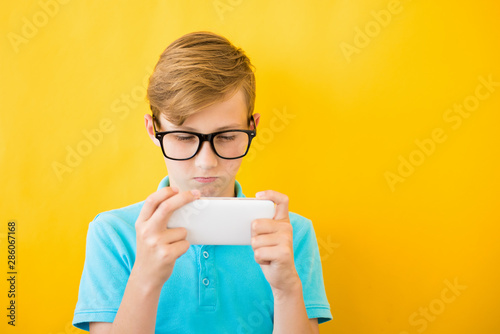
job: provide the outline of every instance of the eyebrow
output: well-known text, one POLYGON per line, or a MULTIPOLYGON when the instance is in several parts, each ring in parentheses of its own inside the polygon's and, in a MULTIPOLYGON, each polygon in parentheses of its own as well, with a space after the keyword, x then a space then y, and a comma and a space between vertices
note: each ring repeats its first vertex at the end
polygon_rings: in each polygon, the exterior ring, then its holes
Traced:
MULTIPOLYGON (((240 124, 235 123, 233 124, 232 124, 224 126, 217 128, 212 132, 224 131, 222 130, 233 129, 237 129, 242 125, 240 124)), ((185 131, 198 132, 198 130, 193 128, 184 126, 179 126, 181 127, 176 127, 171 130, 172 131, 180 130, 181 131, 185 131)))

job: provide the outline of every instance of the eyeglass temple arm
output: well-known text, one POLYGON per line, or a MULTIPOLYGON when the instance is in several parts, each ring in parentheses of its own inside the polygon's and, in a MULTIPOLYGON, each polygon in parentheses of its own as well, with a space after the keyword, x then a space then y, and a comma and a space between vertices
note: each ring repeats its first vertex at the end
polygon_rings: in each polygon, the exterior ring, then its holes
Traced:
POLYGON ((154 115, 152 115, 152 119, 153 127, 156 134, 157 131, 155 125, 155 121, 156 119, 154 115))

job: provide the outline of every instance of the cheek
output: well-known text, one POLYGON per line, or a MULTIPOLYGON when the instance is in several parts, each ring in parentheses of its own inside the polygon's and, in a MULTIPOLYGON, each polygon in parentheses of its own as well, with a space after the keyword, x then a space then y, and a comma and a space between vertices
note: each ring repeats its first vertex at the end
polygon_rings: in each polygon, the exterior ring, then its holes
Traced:
POLYGON ((236 173, 241 165, 242 161, 241 159, 236 159, 238 160, 228 160, 223 162, 222 165, 225 171, 229 174, 231 174, 231 175, 236 173))
POLYGON ((191 160, 183 161, 177 161, 171 160, 164 158, 167 169, 169 174, 182 176, 183 175, 188 174, 192 167, 191 168, 192 163, 191 160))

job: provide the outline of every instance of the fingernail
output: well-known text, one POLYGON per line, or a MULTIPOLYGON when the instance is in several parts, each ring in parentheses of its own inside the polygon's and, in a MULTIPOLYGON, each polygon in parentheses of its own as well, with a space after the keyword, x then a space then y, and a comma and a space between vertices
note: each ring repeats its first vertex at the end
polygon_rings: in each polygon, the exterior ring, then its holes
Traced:
POLYGON ((257 198, 264 197, 265 193, 264 191, 260 191, 262 192, 257 192, 256 195, 257 198))
POLYGON ((193 189, 192 191, 191 189, 191 194, 192 192, 193 196, 197 197, 201 195, 199 194, 201 194, 199 190, 195 189, 193 189))

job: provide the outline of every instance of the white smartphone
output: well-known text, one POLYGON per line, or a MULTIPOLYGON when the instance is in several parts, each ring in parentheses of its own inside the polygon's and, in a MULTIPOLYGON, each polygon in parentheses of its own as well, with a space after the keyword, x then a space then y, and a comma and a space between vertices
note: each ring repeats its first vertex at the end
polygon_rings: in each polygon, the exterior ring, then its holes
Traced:
POLYGON ((251 245, 251 222, 256 219, 263 218, 267 218, 272 219, 275 214, 275 204, 270 200, 265 200, 253 198, 239 197, 201 197, 200 199, 193 201, 174 211, 167 224, 167 228, 183 227, 187 229, 187 235, 186 239, 192 244, 201 245, 251 245))

